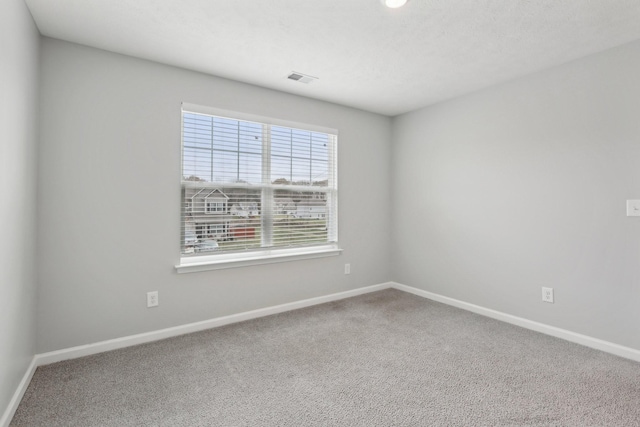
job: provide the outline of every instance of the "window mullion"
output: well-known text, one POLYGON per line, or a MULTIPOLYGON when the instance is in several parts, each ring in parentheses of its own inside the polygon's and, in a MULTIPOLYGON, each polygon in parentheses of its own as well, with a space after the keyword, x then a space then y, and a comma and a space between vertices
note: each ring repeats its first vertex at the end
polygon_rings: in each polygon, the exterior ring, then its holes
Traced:
POLYGON ((336 242, 338 235, 338 223, 337 219, 338 213, 338 203, 337 190, 338 186, 337 179, 337 137, 330 134, 328 144, 328 164, 329 170, 328 183, 328 187, 330 190, 327 194, 327 222, 328 242, 336 242))
POLYGON ((313 140, 312 133, 309 133, 309 185, 313 185, 313 146, 312 142, 313 140))
POLYGON ((271 247, 273 242, 273 188, 271 184, 271 126, 265 123, 262 127, 262 187, 261 228, 261 242, 263 247, 271 247))
POLYGON ((237 139, 236 160, 236 181, 240 183, 240 155, 241 151, 240 140, 241 136, 240 125, 240 121, 238 121, 237 124, 237 139))
POLYGON ((210 158, 212 167, 210 169, 210 181, 214 181, 214 170, 213 166, 214 162, 214 118, 210 118, 211 128, 210 126, 211 136, 211 147, 210 158))

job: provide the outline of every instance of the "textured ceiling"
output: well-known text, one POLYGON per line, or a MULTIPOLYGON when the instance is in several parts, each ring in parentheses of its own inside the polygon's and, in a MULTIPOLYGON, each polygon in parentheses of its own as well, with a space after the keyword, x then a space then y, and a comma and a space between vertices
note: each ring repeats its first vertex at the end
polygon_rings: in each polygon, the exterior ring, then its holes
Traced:
POLYGON ((640 0, 411 0, 401 9, 388 9, 375 0, 26 0, 38 27, 43 35, 297 94, 393 116, 635 40, 640 39, 640 0), (318 77, 317 81, 307 85, 285 79, 292 70, 318 77))

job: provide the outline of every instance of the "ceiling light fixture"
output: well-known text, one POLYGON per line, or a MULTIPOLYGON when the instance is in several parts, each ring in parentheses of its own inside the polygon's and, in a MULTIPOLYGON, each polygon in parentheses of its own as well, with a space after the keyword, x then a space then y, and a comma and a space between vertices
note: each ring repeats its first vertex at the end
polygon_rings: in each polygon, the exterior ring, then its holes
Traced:
POLYGON ((381 0, 382 4, 390 8, 397 8, 401 7, 406 4, 407 0, 381 0))

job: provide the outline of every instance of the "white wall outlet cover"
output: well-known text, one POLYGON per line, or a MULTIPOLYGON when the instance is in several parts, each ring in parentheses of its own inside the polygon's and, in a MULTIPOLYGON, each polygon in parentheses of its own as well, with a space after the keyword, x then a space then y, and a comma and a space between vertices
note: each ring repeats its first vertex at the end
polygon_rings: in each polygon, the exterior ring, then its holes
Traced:
POLYGON ((640 200, 627 200, 627 216, 640 216, 640 200))
POLYGON ((152 291, 147 293, 147 307, 155 307, 159 305, 158 291, 152 291))
POLYGON ((554 297, 553 288, 543 287, 542 288, 542 301, 550 303, 554 303, 554 297))

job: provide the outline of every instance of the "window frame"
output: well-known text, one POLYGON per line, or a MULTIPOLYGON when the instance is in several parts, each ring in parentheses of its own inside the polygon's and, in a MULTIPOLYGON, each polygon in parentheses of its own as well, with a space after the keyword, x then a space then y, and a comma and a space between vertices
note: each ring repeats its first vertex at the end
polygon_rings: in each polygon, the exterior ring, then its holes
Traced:
MULTIPOLYGON (((331 167, 328 169, 335 187, 326 192, 331 195, 331 208, 334 214, 330 235, 336 236, 334 241, 323 244, 312 244, 307 246, 285 247, 263 247, 246 251, 230 252, 193 256, 184 256, 180 253, 180 262, 175 267, 178 273, 183 273, 232 268, 324 257, 339 255, 342 251, 338 244, 338 210, 337 206, 338 198, 337 163, 337 141, 338 131, 335 129, 250 114, 187 103, 182 103, 181 114, 181 159, 180 176, 181 188, 184 189, 182 164, 184 153, 184 112, 232 119, 288 128, 334 135, 336 139, 332 149, 331 167)), ((183 216, 180 214, 180 245, 182 245, 182 236, 185 232, 184 227, 183 216)), ((209 211, 209 207, 205 205, 205 213, 212 215, 221 212, 215 211, 209 211)), ((268 219, 273 212, 261 213, 268 219)), ((268 199, 267 204, 274 204, 274 198, 268 199)), ((309 191, 314 187, 308 186, 309 191)))

